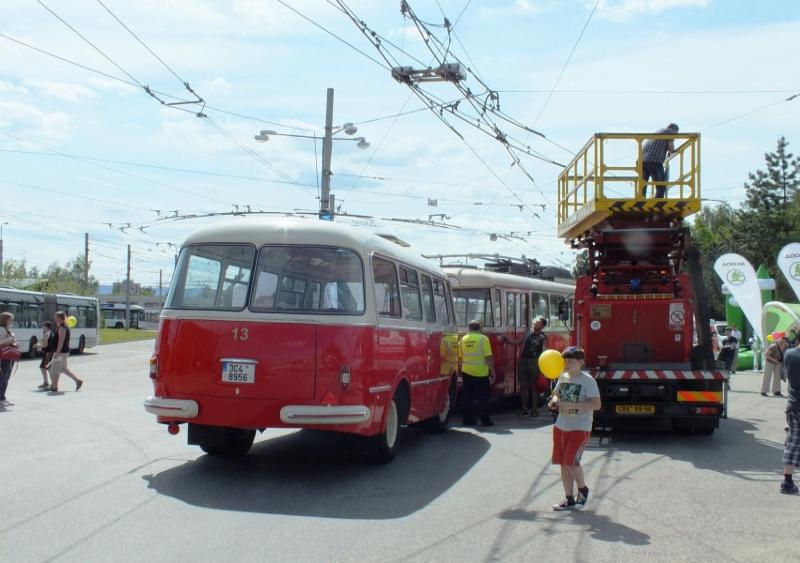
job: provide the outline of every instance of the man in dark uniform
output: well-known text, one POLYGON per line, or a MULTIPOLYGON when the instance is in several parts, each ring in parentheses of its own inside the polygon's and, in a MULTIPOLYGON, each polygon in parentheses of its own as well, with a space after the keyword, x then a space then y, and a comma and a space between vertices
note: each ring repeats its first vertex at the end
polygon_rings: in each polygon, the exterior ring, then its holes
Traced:
POLYGON ((788 399, 786 409, 787 433, 783 457, 784 471, 784 481, 781 485, 780 492, 786 494, 798 494, 798 487, 793 481, 793 474, 796 468, 800 463, 800 348, 795 347, 788 349, 784 355, 784 369, 788 385, 788 399))
POLYGON ((537 388, 537 383, 540 373, 538 366, 538 359, 543 351, 548 337, 542 332, 548 321, 543 317, 537 317, 534 321, 532 331, 523 339, 523 347, 517 373, 519 384, 521 407, 520 416, 528 414, 527 408, 529 396, 532 396, 532 405, 530 413, 532 417, 538 416, 538 406, 539 396, 537 388))

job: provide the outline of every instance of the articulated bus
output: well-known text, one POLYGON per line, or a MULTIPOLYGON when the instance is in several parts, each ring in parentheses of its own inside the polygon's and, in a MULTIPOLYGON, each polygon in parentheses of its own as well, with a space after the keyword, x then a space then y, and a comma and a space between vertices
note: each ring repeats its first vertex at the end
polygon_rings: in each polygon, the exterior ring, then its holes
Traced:
POLYGON ((445 431, 455 395, 457 376, 457 336, 449 283, 444 272, 432 263, 383 238, 352 227, 320 221, 288 220, 228 223, 207 228, 190 236, 183 246, 160 321, 150 373, 155 393, 146 399, 144 407, 175 435, 183 422, 188 424, 188 442, 213 455, 243 455, 251 448, 256 433, 269 427, 322 429, 359 435, 354 446, 372 458, 385 463, 394 457, 399 426, 422 422, 435 432, 445 431))
POLYGON ((95 347, 99 341, 98 327, 99 311, 97 298, 19 290, 10 288, 0 288, 0 312, 11 312, 14 316, 13 331, 19 344, 21 353, 33 357, 37 354, 36 345, 42 336, 42 324, 46 321, 54 322, 54 312, 61 310, 68 316, 74 316, 77 320, 76 326, 71 329, 70 347, 74 352, 82 353, 88 347, 95 347))
POLYGON ((129 304, 129 316, 126 321, 126 303, 103 303, 99 305, 102 314, 103 324, 104 328, 112 328, 121 329, 125 328, 138 329, 140 324, 145 320, 145 311, 144 307, 133 304, 129 304))
POLYGON ((573 323, 572 315, 575 286, 534 278, 467 267, 448 267, 443 268, 452 284, 457 325, 461 334, 465 333, 470 320, 478 320, 491 343, 496 377, 491 392, 493 397, 503 397, 519 394, 516 372, 523 346, 515 346, 514 343, 523 337, 532 325, 532 319, 540 315, 549 321, 544 331, 548 335, 547 348, 561 351, 569 345, 573 323))

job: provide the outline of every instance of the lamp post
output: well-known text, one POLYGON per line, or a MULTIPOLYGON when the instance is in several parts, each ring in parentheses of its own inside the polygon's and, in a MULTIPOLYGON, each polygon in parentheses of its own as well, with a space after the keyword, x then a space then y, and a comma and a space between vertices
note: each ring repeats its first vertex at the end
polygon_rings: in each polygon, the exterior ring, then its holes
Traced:
POLYGON ((2 222, 0 225, 0 278, 2 278, 4 274, 3 261, 3 233, 2 235, 3 226, 10 224, 7 222, 2 222))
MULTIPOLYGON (((322 149, 322 160, 320 204, 319 217, 324 220, 333 220, 333 206, 331 202, 330 188, 332 147, 333 140, 345 140, 357 142, 357 147, 364 150, 370 146, 364 137, 355 137, 348 139, 341 138, 334 139, 333 135, 342 131, 349 136, 353 136, 359 130, 351 123, 345 123, 340 127, 333 126, 333 110, 334 88, 327 88, 326 115, 322 149)), ((268 130, 263 130, 253 137, 259 142, 266 142, 271 135, 317 139, 318 137, 306 135, 278 133, 268 130)))

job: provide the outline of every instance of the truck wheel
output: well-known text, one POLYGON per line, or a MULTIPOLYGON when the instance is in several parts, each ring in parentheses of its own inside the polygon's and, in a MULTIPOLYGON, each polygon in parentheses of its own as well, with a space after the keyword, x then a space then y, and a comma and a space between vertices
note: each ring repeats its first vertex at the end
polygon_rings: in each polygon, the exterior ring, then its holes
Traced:
POLYGON ((79 346, 77 352, 79 354, 83 354, 85 350, 86 344, 86 340, 84 335, 81 335, 79 341, 79 346))
POLYGON ((121 322, 117 322, 114 328, 118 329, 122 329, 124 328, 124 324, 121 322))
POLYGON ((449 386, 443 407, 435 416, 427 420, 426 423, 428 428, 431 433, 444 433, 447 429, 450 416, 455 402, 456 386, 456 382, 455 378, 452 378, 449 386))
POLYGON ((214 456, 240 457, 246 454, 252 446, 255 435, 255 430, 251 430, 235 428, 224 428, 224 437, 222 441, 213 439, 201 438, 198 444, 203 451, 208 454, 214 456))
POLYGON ((27 355, 28 357, 32 359, 36 358, 37 354, 36 347, 37 341, 36 337, 31 337, 29 344, 29 351, 27 355))
POLYGON ((397 394, 392 399, 387 407, 383 432, 371 438, 373 445, 374 459, 376 462, 384 464, 392 461, 396 450, 396 444, 400 424, 399 419, 399 412, 397 394))

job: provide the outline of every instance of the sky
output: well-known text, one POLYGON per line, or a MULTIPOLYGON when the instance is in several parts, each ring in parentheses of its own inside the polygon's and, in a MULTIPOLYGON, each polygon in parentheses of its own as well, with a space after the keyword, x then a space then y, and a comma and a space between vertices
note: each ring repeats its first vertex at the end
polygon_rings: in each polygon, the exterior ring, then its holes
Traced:
MULTIPOLYGON (((188 234, 235 211, 312 212, 317 209, 321 143, 314 139, 274 135, 264 144, 253 139, 260 130, 322 137, 327 88, 335 88, 334 125, 352 122, 371 145, 362 151, 341 132, 333 144, 331 188, 341 211, 369 218, 335 220, 401 238, 422 254, 482 253, 534 258, 545 264, 571 266, 575 254, 555 233, 556 182, 561 168, 544 160, 565 163, 596 132, 648 132, 678 122, 682 131, 702 134, 702 194, 708 205, 741 204, 748 173, 763 167, 763 158, 781 135, 800 153, 800 98, 786 99, 800 91, 800 14, 795 0, 409 0, 414 13, 445 43, 444 17, 451 23, 450 51, 499 95, 502 112, 545 135, 546 140, 504 123, 502 129, 547 159, 521 155, 525 176, 500 143, 460 120, 449 118, 463 140, 424 106, 408 87, 393 80, 378 51, 332 0, 4 0, 0 5, 0 215, 5 260, 23 260, 42 269, 84 253, 84 232, 89 234, 91 273, 104 285, 125 279, 127 245, 131 246, 133 281, 151 286, 170 280, 176 252, 188 234), (199 118, 200 105, 167 106, 161 103, 191 98, 184 81, 207 103, 199 118), (435 227, 404 220, 445 223, 435 227), (162 93, 149 97, 143 86, 162 93)), ((434 59, 413 23, 401 14, 399 1, 347 0, 345 5, 381 37, 398 63, 417 67, 434 59)), ((426 90, 445 101, 461 96, 452 83, 426 84, 426 90)), ((464 84, 477 93, 482 86, 471 73, 464 84)))

